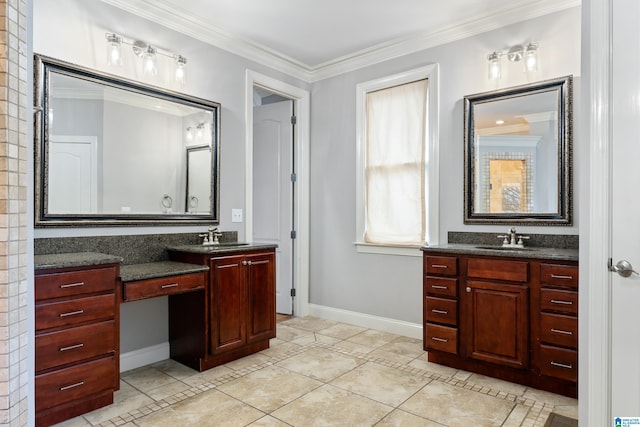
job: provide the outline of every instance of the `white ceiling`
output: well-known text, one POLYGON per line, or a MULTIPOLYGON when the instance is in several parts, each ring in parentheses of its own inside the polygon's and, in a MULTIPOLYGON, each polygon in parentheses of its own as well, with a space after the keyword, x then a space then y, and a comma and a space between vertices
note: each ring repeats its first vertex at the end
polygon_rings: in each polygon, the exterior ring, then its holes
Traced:
POLYGON ((314 74, 337 74, 342 66, 357 67, 389 57, 412 52, 531 18, 580 5, 581 0, 309 0, 103 0, 102 1, 219 47, 223 48, 309 80, 314 80, 314 74))

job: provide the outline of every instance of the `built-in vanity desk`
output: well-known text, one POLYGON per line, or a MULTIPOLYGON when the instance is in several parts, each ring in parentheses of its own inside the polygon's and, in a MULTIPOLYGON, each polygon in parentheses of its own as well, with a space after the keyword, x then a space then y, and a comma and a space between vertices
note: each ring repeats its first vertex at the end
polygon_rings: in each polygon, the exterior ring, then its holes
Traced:
POLYGON ((167 248, 170 260, 121 265, 123 257, 91 252, 65 253, 35 256, 35 320, 36 330, 35 379, 36 426, 47 426, 113 403, 113 392, 119 388, 120 326, 119 304, 168 295, 170 356, 181 363, 201 371, 270 347, 269 340, 275 336, 275 245, 259 245, 226 243, 217 246, 181 245, 167 248))
POLYGON ((527 248, 519 249, 463 244, 446 244, 423 248, 423 298, 424 348, 428 353, 428 361, 494 377, 573 397, 577 397, 578 277, 578 251, 573 249, 527 248))

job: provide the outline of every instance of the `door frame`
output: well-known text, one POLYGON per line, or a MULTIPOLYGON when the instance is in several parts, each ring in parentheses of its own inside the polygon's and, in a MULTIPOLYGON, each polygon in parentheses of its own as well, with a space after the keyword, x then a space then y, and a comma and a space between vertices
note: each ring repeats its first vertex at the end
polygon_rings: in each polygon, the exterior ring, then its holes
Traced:
POLYGON ((586 243, 580 247, 580 260, 579 371, 579 417, 581 426, 603 426, 612 425, 611 402, 611 324, 610 320, 611 302, 611 274, 607 268, 607 260, 611 255, 611 175, 611 84, 612 0, 591 0, 582 4, 583 26, 582 46, 584 83, 581 93, 585 95, 581 103, 585 125, 580 128, 588 137, 588 166, 579 169, 581 174, 579 181, 587 182, 587 190, 580 192, 586 196, 580 206, 584 221, 580 229, 580 241, 586 243))
POLYGON ((296 296, 293 303, 294 312, 296 316, 306 316, 309 312, 309 217, 310 207, 309 192, 310 138, 309 134, 310 108, 310 96, 309 91, 299 88, 260 73, 247 69, 246 73, 245 98, 245 233, 247 240, 251 238, 253 230, 253 119, 253 86, 260 86, 282 96, 294 100, 294 113, 297 118, 297 122, 294 130, 295 156, 294 162, 297 178, 294 193, 294 223, 296 227, 296 241, 293 247, 293 258, 294 272, 293 281, 296 291, 296 296))

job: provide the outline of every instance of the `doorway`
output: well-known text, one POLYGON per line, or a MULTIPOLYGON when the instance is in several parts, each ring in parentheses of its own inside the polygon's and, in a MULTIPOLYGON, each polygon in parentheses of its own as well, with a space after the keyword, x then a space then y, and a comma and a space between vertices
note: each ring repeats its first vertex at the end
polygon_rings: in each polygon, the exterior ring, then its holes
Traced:
MULTIPOLYGON (((258 88, 263 94, 262 98, 271 97, 267 102, 286 100, 292 107, 296 122, 293 128, 293 142, 291 146, 291 161, 292 169, 295 173, 292 180, 291 172, 281 177, 278 181, 281 188, 286 185, 290 194, 291 207, 288 215, 292 228, 280 226, 281 231, 288 233, 291 255, 286 257, 290 260, 289 266, 284 266, 282 262, 277 262, 276 268, 280 266, 291 275, 291 285, 279 282, 277 271, 276 285, 282 298, 288 298, 292 308, 277 309, 297 316, 306 316, 309 311, 309 168, 310 161, 309 152, 309 117, 310 95, 308 91, 248 69, 246 73, 245 112, 246 116, 245 163, 245 235, 247 239, 258 238, 261 232, 254 233, 254 227, 260 225, 262 214, 254 204, 260 200, 253 195, 261 189, 255 188, 257 179, 253 179, 255 173, 267 173, 255 168, 253 163, 262 161, 254 152, 254 89, 258 88), (291 296, 292 288, 295 296, 291 296), (295 238, 291 240, 292 232, 295 238)), ((267 154, 273 154, 270 149, 267 154)), ((272 169, 270 174, 275 175, 272 169)))

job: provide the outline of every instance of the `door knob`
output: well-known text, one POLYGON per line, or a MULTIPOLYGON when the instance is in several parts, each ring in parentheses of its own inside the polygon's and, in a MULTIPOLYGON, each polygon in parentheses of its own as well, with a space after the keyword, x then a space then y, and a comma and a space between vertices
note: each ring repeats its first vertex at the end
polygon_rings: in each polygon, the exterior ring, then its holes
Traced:
POLYGON ((638 272, 634 270, 631 264, 626 260, 621 260, 614 266, 611 259, 609 259, 608 264, 608 269, 613 272, 617 272, 620 276, 624 277, 628 277, 634 274, 638 275, 638 272))

